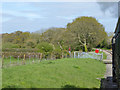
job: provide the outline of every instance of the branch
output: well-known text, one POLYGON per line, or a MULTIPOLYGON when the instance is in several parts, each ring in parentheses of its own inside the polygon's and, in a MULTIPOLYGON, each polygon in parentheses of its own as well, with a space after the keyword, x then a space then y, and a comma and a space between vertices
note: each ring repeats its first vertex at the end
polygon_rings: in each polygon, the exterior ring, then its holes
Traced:
POLYGON ((78 40, 80 43, 84 45, 81 41, 80 38, 79 33, 78 36, 78 40))
POLYGON ((61 50, 63 50, 63 49, 60 43, 58 42, 59 47, 60 45, 61 50))

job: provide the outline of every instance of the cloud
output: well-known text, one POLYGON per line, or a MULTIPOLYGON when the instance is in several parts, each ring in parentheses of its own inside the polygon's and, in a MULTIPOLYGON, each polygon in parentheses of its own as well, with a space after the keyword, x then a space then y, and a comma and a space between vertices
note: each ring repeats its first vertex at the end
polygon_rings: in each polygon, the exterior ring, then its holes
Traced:
POLYGON ((3 17, 3 32, 12 32, 16 30, 28 31, 33 32, 42 28, 59 27, 64 27, 68 24, 67 23, 74 21, 72 20, 74 19, 81 16, 91 16, 97 18, 97 20, 102 22, 102 23, 105 27, 108 32, 108 30, 110 31, 114 29, 110 28, 112 29, 106 27, 109 27, 107 26, 116 27, 110 22, 114 22, 112 20, 108 22, 104 22, 114 18, 111 15, 111 11, 110 13, 108 9, 104 10, 105 14, 103 12, 99 6, 101 6, 100 5, 94 2, 72 2, 74 3, 66 2, 67 3, 63 2, 59 3, 51 2, 50 3, 48 2, 42 3, 44 2, 36 2, 38 3, 33 2, 31 3, 5 3, 3 7, 3 13, 2 11, 3 17), (109 25, 105 23, 110 23, 109 25))
POLYGON ((111 17, 116 17, 114 18, 118 17, 118 2, 97 2, 100 7, 101 10, 105 15, 107 11, 108 14, 108 11, 111 15, 111 17))
POLYGON ((13 18, 20 17, 26 18, 30 20, 38 19, 43 18, 48 18, 46 17, 35 13, 29 12, 24 13, 19 11, 13 11, 5 10, 7 11, 3 11, 2 15, 3 17, 3 21, 7 21, 13 18))

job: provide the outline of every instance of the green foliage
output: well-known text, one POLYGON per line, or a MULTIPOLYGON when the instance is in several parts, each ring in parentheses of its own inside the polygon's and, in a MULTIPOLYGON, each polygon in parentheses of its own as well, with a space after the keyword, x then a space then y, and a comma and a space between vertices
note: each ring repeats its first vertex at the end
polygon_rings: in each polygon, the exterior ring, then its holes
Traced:
POLYGON ((40 48, 38 49, 42 52, 52 52, 53 49, 54 51, 56 47, 55 45, 60 48, 61 52, 63 50, 68 50, 69 45, 71 47, 71 51, 78 50, 76 51, 82 50, 86 52, 89 51, 91 51, 92 48, 97 46, 105 48, 111 48, 111 44, 110 40, 112 36, 112 33, 109 34, 109 37, 108 37, 102 24, 99 23, 95 18, 91 17, 79 17, 75 19, 74 19, 72 23, 68 23, 67 26, 67 28, 50 28, 45 31, 46 32, 40 33, 31 33, 27 32, 17 31, 13 33, 7 34, 9 33, 2 34, 2 40, 4 51, 6 47, 7 48, 40 48), (11 46, 7 46, 6 42, 7 43, 11 44, 9 45, 11 46), (40 43, 45 43, 45 45, 44 45, 40 43), (106 41, 103 40, 105 39, 106 41), (108 40, 109 38, 109 42, 108 40), (47 45, 48 43, 48 47, 47 45), (42 47, 44 48, 41 48, 42 47))
POLYGON ((41 42, 41 43, 37 45, 37 48, 42 52, 52 52, 53 50, 53 46, 46 42, 41 42))
POLYGON ((53 49, 53 54, 54 54, 56 59, 60 59, 62 55, 62 52, 60 48, 56 47, 54 51, 53 49))
POLYGON ((19 45, 17 44, 15 44, 8 42, 4 43, 2 43, 2 47, 3 49, 8 48, 19 48, 19 45))
MULTIPOLYGON (((16 32, 9 34, 8 33, 2 34, 2 39, 3 45, 6 43, 17 45, 18 45, 18 48, 22 48, 26 47, 22 45, 26 42, 25 41, 29 38, 30 33, 28 32, 16 31, 16 32)), ((9 46, 6 48, 11 48, 13 47, 9 47, 9 46)), ((16 46, 15 48, 17 48, 16 46)))
POLYGON ((35 47, 35 44, 31 41, 30 40, 27 44, 27 46, 31 46, 29 47, 33 48, 35 47))
POLYGON ((112 44, 109 44, 105 38, 97 47, 98 48, 102 48, 111 49, 112 48, 112 44))
POLYGON ((100 24, 95 18, 91 17, 78 17, 80 18, 76 18, 73 22, 68 24, 67 27, 66 36, 69 36, 68 42, 76 43, 75 46, 81 45, 84 46, 85 51, 87 51, 86 47, 89 48, 89 49, 94 47, 98 45, 103 39, 103 37, 106 38, 107 36, 107 34, 104 29, 103 25, 100 24))
POLYGON ((6 48, 2 47, 2 51, 5 52, 39 52, 39 49, 33 48, 35 49, 31 48, 6 48))

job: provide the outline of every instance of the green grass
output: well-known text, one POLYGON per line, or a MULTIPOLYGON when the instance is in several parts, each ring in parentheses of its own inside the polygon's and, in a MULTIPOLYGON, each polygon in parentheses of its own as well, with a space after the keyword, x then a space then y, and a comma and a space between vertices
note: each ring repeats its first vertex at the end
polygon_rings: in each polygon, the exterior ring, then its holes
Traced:
POLYGON ((107 56, 105 52, 103 52, 103 59, 107 59, 107 56))
POLYGON ((74 59, 71 58, 67 59, 63 59, 53 60, 43 61, 39 63, 33 64, 24 65, 20 66, 15 66, 7 68, 3 68, 2 73, 2 87, 5 88, 99 88, 100 86, 100 80, 96 79, 98 78, 102 78, 104 76, 105 70, 105 64, 99 61, 91 59, 74 59))

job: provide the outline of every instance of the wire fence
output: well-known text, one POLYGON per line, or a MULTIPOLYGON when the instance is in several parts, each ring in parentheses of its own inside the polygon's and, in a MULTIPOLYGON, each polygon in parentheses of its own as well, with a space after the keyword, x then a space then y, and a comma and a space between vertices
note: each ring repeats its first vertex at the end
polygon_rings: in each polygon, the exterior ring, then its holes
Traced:
POLYGON ((0 57, 2 57, 2 64, 2 68, 12 66, 23 65, 27 64, 38 63, 45 60, 54 60, 64 58, 72 58, 73 56, 74 55, 69 56, 71 55, 66 53, 62 54, 61 52, 61 54, 55 53, 57 54, 51 53, 44 54, 42 53, 26 53, 22 52, 24 53, 20 52, 6 52, 2 53, 2 56, 1 55, 0 57))
POLYGON ((75 52, 71 52, 70 54, 65 53, 57 54, 59 55, 51 53, 47 54, 39 53, 24 53, 20 52, 22 53, 10 52, 6 52, 2 53, 2 56, 0 56, 2 59, 2 65, 1 67, 3 68, 13 66, 23 65, 36 63, 40 63, 42 61, 49 60, 53 60, 65 58, 90 58, 100 60, 104 59, 103 58, 103 53, 99 54, 97 54, 93 52, 88 52, 90 53, 76 51, 75 52))

